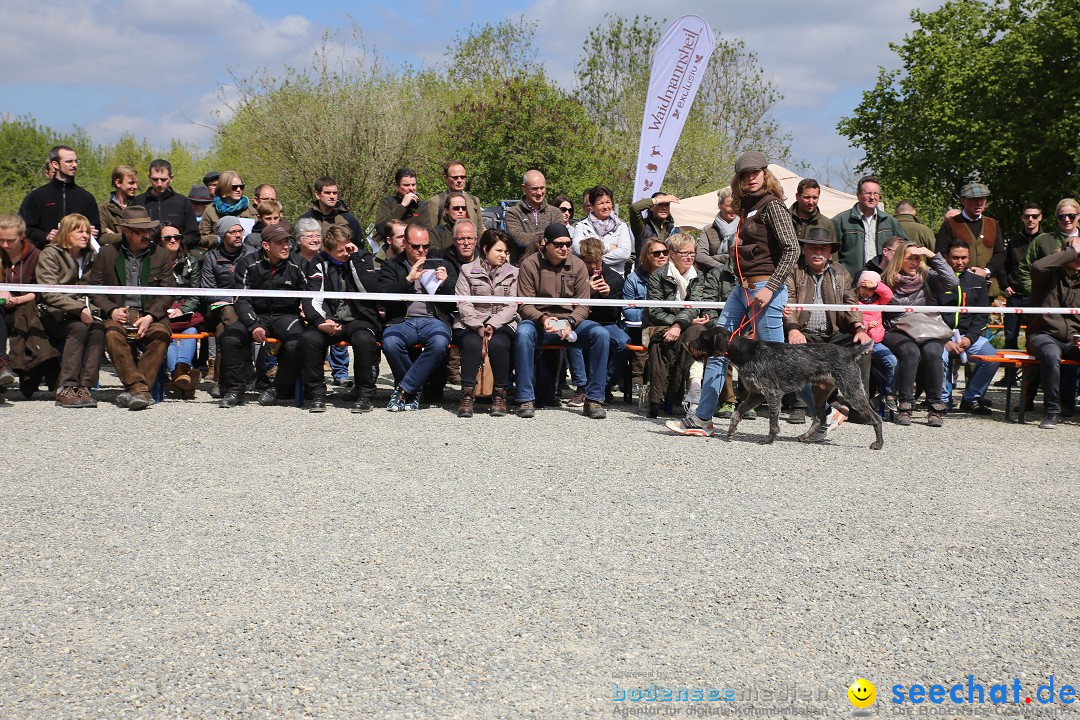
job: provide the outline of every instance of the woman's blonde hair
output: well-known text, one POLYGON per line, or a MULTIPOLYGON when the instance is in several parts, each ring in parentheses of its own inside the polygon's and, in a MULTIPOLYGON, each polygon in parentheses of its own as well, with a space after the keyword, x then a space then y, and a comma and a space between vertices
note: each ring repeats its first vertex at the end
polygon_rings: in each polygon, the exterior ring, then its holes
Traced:
MULTIPOLYGON (((782 187, 779 181, 771 172, 768 168, 763 168, 764 178, 764 183, 763 192, 774 196, 782 201, 786 198, 782 187)), ((733 202, 733 208, 737 214, 742 214, 743 208, 742 203, 744 190, 743 192, 740 175, 735 175, 731 181, 731 186, 733 202)))
MULTIPOLYGON (((919 244, 908 240, 904 240, 897 244, 893 254, 884 270, 883 276, 883 280, 885 284, 894 289, 897 283, 898 277, 902 272, 905 258, 909 249, 918 248, 919 244)), ((917 273, 924 283, 928 276, 928 267, 925 260, 920 257, 920 263, 917 273)))
POLYGON ((230 170, 223 171, 218 179, 218 183, 215 189, 215 195, 223 198, 232 192, 232 185, 237 182, 243 182, 238 173, 230 170))
POLYGON ((692 236, 685 232, 678 232, 668 237, 666 243, 670 253, 673 255, 677 253, 682 249, 686 247, 696 247, 696 241, 692 236))
POLYGON ((63 249, 67 250, 72 246, 72 242, 70 238, 71 233, 77 230, 83 230, 90 231, 92 226, 88 218, 81 214, 70 214, 62 218, 57 234, 53 238, 52 243, 63 249))

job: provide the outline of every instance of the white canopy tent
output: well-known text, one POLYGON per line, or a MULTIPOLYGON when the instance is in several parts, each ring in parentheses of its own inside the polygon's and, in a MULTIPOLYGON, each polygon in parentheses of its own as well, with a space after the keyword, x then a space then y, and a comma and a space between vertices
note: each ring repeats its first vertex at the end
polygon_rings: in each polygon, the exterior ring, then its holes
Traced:
MULTIPOLYGON (((699 228, 704 228, 713 222, 717 212, 717 203, 716 190, 708 193, 680 200, 680 202, 672 205, 672 216, 677 225, 699 228)), ((850 210, 856 202, 855 195, 839 191, 822 184, 819 205, 820 213, 830 218, 843 211, 850 210)), ((775 164, 771 164, 767 167, 780 182, 785 192, 785 206, 793 204, 798 184, 803 178, 783 167, 775 164)))

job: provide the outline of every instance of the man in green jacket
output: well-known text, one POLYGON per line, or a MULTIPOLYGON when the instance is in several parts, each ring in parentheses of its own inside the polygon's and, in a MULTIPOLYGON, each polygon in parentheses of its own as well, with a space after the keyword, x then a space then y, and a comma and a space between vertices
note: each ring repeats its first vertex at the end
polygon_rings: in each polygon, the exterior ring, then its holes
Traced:
POLYGON ((1053 233, 1042 233, 1030 243, 1023 260, 1017 269, 1017 275, 1026 294, 1031 295, 1031 269, 1035 262, 1064 248, 1069 239, 1080 235, 1080 203, 1072 198, 1063 198, 1057 205, 1055 214, 1058 224, 1058 230, 1053 233))
POLYGON ((884 242, 890 237, 898 236, 908 240, 908 236, 894 217, 883 211, 879 206, 881 199, 881 184, 875 176, 866 176, 860 179, 857 188, 857 202, 850 211, 840 213, 833 218, 835 236, 840 243, 839 260, 853 278, 858 276, 866 262, 881 253, 884 242))
POLYGON ((901 200, 894 208, 894 217, 907 234, 910 240, 933 251, 936 246, 936 239, 932 230, 918 220, 914 204, 909 200, 901 200))

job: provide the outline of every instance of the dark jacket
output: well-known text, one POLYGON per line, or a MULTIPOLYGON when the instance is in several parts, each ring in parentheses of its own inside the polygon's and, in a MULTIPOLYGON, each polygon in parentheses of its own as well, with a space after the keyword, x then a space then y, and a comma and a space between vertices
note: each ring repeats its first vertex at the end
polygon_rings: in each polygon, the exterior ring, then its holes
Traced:
MULTIPOLYGON (((1069 277, 1064 265, 1077 260, 1078 256, 1075 248, 1069 247, 1061 251, 1050 254, 1035 262, 1032 267, 1032 290, 1028 306, 1039 307, 1075 308, 1080 307, 1080 271, 1069 277)), ((1029 334, 1045 333, 1062 342, 1070 342, 1075 334, 1080 334, 1080 315, 1029 315, 1027 321, 1029 334)))
MULTIPOLYGON (((590 290, 590 298, 595 299, 621 299, 623 294, 624 278, 605 265, 602 269, 602 277, 609 287, 609 294, 601 296, 590 290)), ((622 306, 592 306, 590 310, 589 319, 601 324, 615 324, 620 322, 622 313, 622 306)))
MULTIPOLYGON (((414 283, 407 278, 411 268, 407 261, 407 253, 402 254, 384 262, 378 274, 380 293, 417 294, 417 302, 424 298, 415 288, 414 283)), ((449 326, 453 323, 452 313, 455 308, 454 304, 443 302, 428 302, 427 307, 430 314, 449 326)), ((387 327, 405 319, 409 302, 385 302, 387 327)), ((454 295, 457 276, 452 264, 445 262, 447 270, 447 278, 436 291, 436 295, 454 295)))
MULTIPOLYGON (((340 266, 321 253, 309 262, 306 290, 316 292, 380 292, 378 274, 369 268, 360 254, 353 254, 340 266)), ((346 303, 354 319, 363 321, 372 327, 377 337, 381 334, 382 323, 380 319, 378 302, 373 300, 345 300, 330 298, 304 298, 302 302, 305 319, 310 326, 315 327, 328 319, 337 319, 339 309, 346 303)))
MULTIPOLYGON (((862 221, 861 211, 857 202, 850 210, 834 216, 833 220, 836 237, 842 244, 837 258, 845 267, 850 275, 855 276, 869 259, 864 255, 865 226, 862 221)), ((876 210, 877 219, 875 243, 875 254, 880 254, 885 240, 895 235, 908 240, 906 232, 894 217, 885 212, 879 206, 876 210)))
POLYGON ((73 181, 69 183, 54 179, 30 192, 25 198, 18 212, 27 224, 27 236, 38 249, 44 248, 47 242, 46 237, 50 231, 57 229, 62 218, 67 215, 77 213, 86 216, 93 227, 100 230, 100 220, 98 204, 93 195, 73 181))
POLYGON ((117 224, 121 219, 123 209, 115 202, 114 195, 110 195, 109 200, 99 205, 100 233, 98 240, 100 244, 110 244, 118 242, 122 240, 122 234, 121 229, 117 224))
POLYGON ((803 218, 796 213, 797 202, 792 204, 789 208, 790 213, 792 217, 792 223, 794 227, 798 238, 805 239, 809 230, 815 227, 821 228, 827 230, 831 238, 835 241, 836 237, 835 225, 831 219, 823 215, 818 208, 815 208, 813 215, 809 218, 803 218))
POLYGON ((479 250, 475 248, 473 257, 467 260, 462 259, 459 255, 456 246, 452 245, 436 253, 434 257, 444 259, 453 270, 455 276, 459 274, 463 265, 476 259, 479 254, 479 250))
MULTIPOLYGON (((233 289, 235 280, 235 264, 246 254, 243 245, 234 256, 229 256, 225 254, 221 245, 219 244, 204 255, 200 274, 201 280, 201 287, 206 288, 233 289)), ((232 301, 232 296, 206 297, 208 304, 219 303, 228 303, 232 301)))
POLYGON ((1006 244, 1005 274, 1006 280, 1006 286, 1012 289, 1016 295, 1026 296, 1030 288, 1030 267, 1022 278, 1020 270, 1032 241, 1040 235, 1027 235, 1024 231, 1020 231, 1009 239, 1006 244), (1025 287, 1024 277, 1026 277, 1028 287, 1025 287))
POLYGON ((147 212, 151 218, 162 222, 179 223, 178 227, 183 235, 183 244, 189 250, 198 246, 200 238, 199 228, 191 201, 186 196, 176 193, 170 186, 161 197, 156 196, 149 190, 134 197, 131 201, 133 205, 140 205, 146 208, 147 212))
MULTIPOLYGON (((944 306, 969 306, 986 307, 990 305, 985 278, 973 272, 965 271, 958 276, 958 285, 939 294, 936 299, 936 304, 944 306)), ((967 337, 973 344, 985 331, 989 315, 978 313, 945 312, 940 316, 949 327, 959 330, 961 335, 967 337)))
MULTIPOLYGON (((684 330, 703 312, 692 308, 681 309, 666 307, 648 307, 645 311, 643 327, 657 326, 666 327, 677 324, 684 330)), ((679 300, 677 283, 669 276, 669 267, 674 270, 670 264, 656 269, 649 278, 647 300, 674 301, 679 300)), ((687 301, 695 301, 695 289, 703 280, 705 276, 695 270, 697 276, 689 281, 686 296, 687 301)))
MULTIPOLYGON (((104 245, 91 266, 87 285, 128 286, 125 262, 127 252, 125 242, 104 245)), ((151 245, 142 255, 139 286, 169 288, 176 287, 173 272, 173 263, 164 247, 151 245)), ((154 295, 141 297, 142 312, 151 315, 155 321, 164 321, 174 300, 171 296, 154 295)), ((102 312, 103 319, 108 320, 112 311, 126 305, 125 294, 105 294, 93 296, 92 301, 102 312)))
POLYGON ((907 213, 903 213, 895 215, 896 220, 908 235, 908 239, 927 249, 936 251, 937 242, 934 233, 930 228, 919 221, 915 215, 907 213))
POLYGON ((1052 233, 1042 233, 1032 240, 1028 247, 1023 260, 1017 268, 1017 274, 1026 294, 1032 294, 1032 268, 1035 262, 1056 252, 1064 247, 1067 239, 1061 231, 1058 230, 1052 233))
MULTIPOLYGON (((288 258, 273 266, 267 260, 263 253, 242 256, 235 266, 234 289, 250 289, 296 291, 303 290, 307 287, 307 278, 301 267, 288 258)), ((245 324, 250 332, 260 325, 260 316, 277 315, 300 316, 300 302, 297 297, 282 297, 237 297, 235 307, 239 320, 245 324)))
POLYGON ((324 234, 332 225, 343 225, 349 228, 353 243, 362 248, 364 237, 363 231, 357 218, 348 208, 343 201, 339 200, 336 205, 330 212, 325 214, 320 209, 319 204, 317 200, 312 202, 312 207, 298 219, 313 218, 320 223, 324 234))
POLYGON ((414 219, 419 220, 420 215, 424 208, 421 202, 412 203, 406 207, 401 204, 401 197, 395 193, 380 200, 376 208, 375 223, 378 232, 382 232, 384 223, 392 219, 398 219, 408 223, 414 219))
POLYGON ((653 217, 650 210, 656 202, 653 198, 644 198, 632 204, 629 216, 630 228, 634 238, 634 249, 635 255, 640 255, 641 248, 646 240, 656 239, 663 241, 676 232, 674 220, 670 216, 662 222, 653 217), (642 217, 642 211, 650 211, 648 217, 642 217))
MULTIPOLYGON (((889 286, 894 292, 890 305, 913 306, 922 306, 936 304, 937 297, 958 285, 958 280, 952 269, 940 254, 936 254, 928 260, 929 269, 926 281, 913 291, 905 295, 897 287, 889 286)), ((885 330, 891 330, 895 323, 904 313, 883 313, 885 330)), ((882 280, 887 282, 887 277, 882 280)))

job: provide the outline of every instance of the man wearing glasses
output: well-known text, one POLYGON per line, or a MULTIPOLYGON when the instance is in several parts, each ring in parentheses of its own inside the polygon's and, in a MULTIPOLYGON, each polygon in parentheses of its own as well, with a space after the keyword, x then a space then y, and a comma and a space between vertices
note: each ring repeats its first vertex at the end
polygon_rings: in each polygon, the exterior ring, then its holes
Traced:
POLYGON ((431 243, 428 229, 418 222, 406 226, 404 253, 383 263, 379 273, 379 292, 417 295, 415 301, 386 302, 386 327, 382 336, 383 350, 394 376, 395 387, 387 408, 392 412, 419 410, 422 390, 431 378, 433 388, 440 388, 446 355, 450 342, 453 304, 443 302, 429 302, 426 298, 434 294, 453 295, 457 278, 453 268, 443 260, 429 257, 431 243), (423 345, 422 350, 414 361, 410 352, 416 344, 423 345))
POLYGON ((1080 235, 1080 221, 1078 217, 1080 213, 1080 203, 1074 198, 1064 198, 1056 205, 1055 214, 1058 225, 1058 230, 1051 233, 1042 233, 1031 242, 1017 272, 1024 291, 1029 295, 1031 294, 1031 268, 1035 262, 1064 248, 1069 243, 1070 239, 1080 235))
POLYGON ((558 343, 580 348, 584 351, 587 364, 587 379, 583 409, 584 416, 601 420, 607 416, 603 406, 608 372, 609 334, 604 327, 589 319, 589 306, 557 301, 561 299, 589 299, 591 292, 589 273, 584 261, 571 254, 572 241, 566 226, 560 221, 555 221, 546 226, 538 251, 524 260, 519 271, 518 289, 521 297, 552 298, 551 304, 521 304, 519 312, 521 319, 516 332, 514 351, 516 374, 516 400, 519 405, 517 415, 523 418, 533 418, 535 413, 534 368, 536 347, 558 343))
POLYGON ((857 202, 850 211, 840 213, 832 219, 836 238, 841 244, 838 258, 852 277, 857 277, 866 262, 880 254, 885 240, 895 235, 906 240, 908 236, 896 219, 880 208, 881 198, 881 183, 873 176, 866 176, 860 179, 857 188, 857 202))
POLYGON ((962 240, 969 246, 969 271, 981 276, 989 281, 989 297, 992 302, 1001 292, 1001 286, 1005 284, 1005 248, 1003 236, 998 221, 984 214, 990 193, 988 186, 976 181, 963 186, 960 193, 961 214, 946 218, 936 236, 937 240, 936 251, 945 257, 954 239, 962 240))
POLYGON ((467 174, 464 165, 460 161, 454 160, 444 164, 444 180, 447 190, 429 198, 421 208, 419 217, 419 221, 431 230, 441 223, 440 214, 443 208, 448 193, 460 194, 465 197, 466 213, 468 219, 472 221, 478 235, 482 235, 485 229, 482 218, 482 205, 476 196, 466 192, 467 174))
MULTIPOLYGON (((1041 208, 1037 203, 1029 202, 1021 210, 1021 230, 1006 241, 1005 276, 1006 282, 1002 289, 1005 296, 1007 307, 1027 307, 1029 293, 1025 288, 1020 276, 1020 267, 1032 242, 1042 233, 1041 222, 1043 217, 1041 208)), ((1021 316, 1014 314, 1004 314, 1003 319, 1005 348, 1018 348, 1021 316)), ((1015 367, 1006 367, 1004 377, 995 384, 1002 387, 1015 385, 1017 372, 1015 367)))

